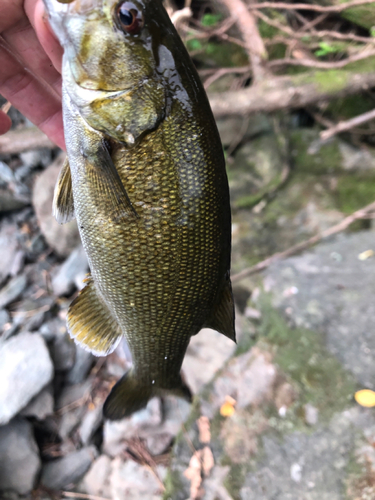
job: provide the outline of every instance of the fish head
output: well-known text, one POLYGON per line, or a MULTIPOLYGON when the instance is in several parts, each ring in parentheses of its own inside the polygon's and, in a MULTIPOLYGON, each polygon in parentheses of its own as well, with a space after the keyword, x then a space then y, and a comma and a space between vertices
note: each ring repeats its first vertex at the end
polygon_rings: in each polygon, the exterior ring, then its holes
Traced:
POLYGON ((170 20, 159 0, 44 0, 52 28, 64 49, 63 68, 63 80, 68 94, 90 125, 121 142, 131 145, 145 130, 154 128, 164 115, 166 102, 165 95, 165 84, 161 82, 159 46, 162 42, 163 33, 170 20))

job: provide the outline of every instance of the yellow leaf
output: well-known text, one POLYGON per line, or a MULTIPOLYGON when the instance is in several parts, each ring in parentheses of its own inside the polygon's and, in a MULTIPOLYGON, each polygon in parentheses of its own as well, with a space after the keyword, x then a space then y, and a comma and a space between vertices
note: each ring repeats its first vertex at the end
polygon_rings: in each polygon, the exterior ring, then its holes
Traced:
POLYGON ((364 390, 357 391, 354 396, 357 403, 362 406, 365 407, 374 407, 375 405, 375 392, 371 390, 366 389, 362 389, 364 390))
POLYGON ((370 249, 363 252, 358 255, 358 259, 363 261, 366 260, 374 255, 375 252, 372 250, 370 249))
POLYGON ((228 417, 232 415, 235 411, 235 408, 236 400, 229 396, 227 396, 226 399, 225 403, 221 406, 220 410, 220 414, 224 417, 228 417))

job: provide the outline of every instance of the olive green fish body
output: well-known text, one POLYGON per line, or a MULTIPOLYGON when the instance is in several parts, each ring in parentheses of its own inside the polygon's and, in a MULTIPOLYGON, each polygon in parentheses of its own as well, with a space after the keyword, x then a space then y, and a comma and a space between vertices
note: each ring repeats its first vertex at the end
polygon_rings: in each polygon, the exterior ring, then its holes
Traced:
POLYGON ((95 84, 87 53, 98 31, 104 36, 107 53, 113 37, 116 44, 122 43, 122 33, 105 31, 102 25, 114 12, 107 0, 91 23, 75 22, 85 27, 84 41, 75 41, 75 50, 82 54, 80 62, 71 62, 71 46, 65 47, 64 66, 64 119, 69 164, 61 174, 55 196, 55 211, 60 221, 69 220, 74 211, 91 270, 89 282, 71 306, 68 315, 68 326, 73 338, 96 354, 110 353, 124 335, 133 357, 133 368, 114 388, 105 405, 105 413, 110 418, 121 418, 144 406, 152 395, 170 391, 188 398, 190 393, 181 380, 180 369, 190 338, 204 326, 212 326, 234 340, 234 315, 229 275, 231 228, 228 187, 221 144, 208 102, 196 72, 162 5, 156 0, 125 2, 125 6, 135 5, 142 15, 141 48, 137 49, 136 36, 123 36, 131 49, 130 62, 126 61, 122 86, 119 74, 106 77, 102 70, 95 84))

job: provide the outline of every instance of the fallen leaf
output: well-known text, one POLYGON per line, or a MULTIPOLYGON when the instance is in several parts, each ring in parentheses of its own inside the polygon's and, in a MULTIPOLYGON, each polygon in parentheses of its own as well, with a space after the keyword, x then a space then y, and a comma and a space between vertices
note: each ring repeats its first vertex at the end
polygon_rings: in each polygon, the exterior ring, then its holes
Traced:
POLYGON ((373 250, 370 249, 363 252, 362 252, 358 255, 358 259, 363 261, 366 260, 374 255, 375 253, 373 250))
POLYGON ((363 389, 356 392, 354 396, 355 399, 358 404, 364 407, 374 407, 375 405, 375 392, 371 390, 367 389, 363 389))
POLYGON ((210 427, 210 423, 208 418, 204 416, 201 416, 197 421, 197 423, 199 431, 199 438, 200 442, 204 444, 208 444, 210 442, 211 438, 210 427))
POLYGON ((230 396, 226 396, 225 401, 225 403, 221 406, 220 410, 220 414, 224 417, 228 417, 232 415, 235 411, 236 400, 230 396))

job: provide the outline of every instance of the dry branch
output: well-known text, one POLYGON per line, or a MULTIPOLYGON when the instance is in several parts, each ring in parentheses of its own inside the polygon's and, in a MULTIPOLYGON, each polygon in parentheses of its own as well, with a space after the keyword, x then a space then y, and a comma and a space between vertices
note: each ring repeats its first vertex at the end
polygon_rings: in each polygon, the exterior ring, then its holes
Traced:
POLYGON ((371 211, 375 210, 375 202, 372 203, 355 212, 341 221, 341 222, 314 236, 302 242, 297 244, 282 252, 279 252, 273 255, 253 266, 245 269, 238 273, 233 275, 231 279, 232 283, 236 283, 244 278, 256 273, 262 271, 278 260, 284 259, 302 251, 314 245, 323 239, 343 231, 354 222, 367 216, 371 211))
POLYGON ((326 140, 341 132, 347 131, 351 129, 369 121, 375 119, 375 109, 368 112, 364 113, 346 121, 342 121, 325 131, 321 132, 320 136, 322 140, 326 140))
POLYGON ((307 10, 316 12, 327 13, 339 13, 343 11, 351 8, 369 4, 375 4, 375 0, 355 0, 351 2, 341 3, 337 5, 327 6, 323 6, 311 4, 297 3, 271 2, 267 1, 256 4, 252 4, 248 5, 248 9, 253 10, 268 8, 276 9, 291 10, 307 10))
POLYGON ((52 149, 56 147, 56 146, 46 135, 36 128, 25 128, 27 129, 10 131, 0 137, 0 154, 2 155, 17 154, 32 149, 47 148, 52 149))
POLYGON ((247 10, 247 6, 240 0, 221 0, 231 14, 231 17, 235 19, 241 33, 248 53, 252 68, 253 77, 255 82, 261 81, 266 75, 266 70, 264 66, 264 62, 267 58, 267 54, 263 40, 260 35, 254 15, 247 10))
POLYGON ((325 71, 317 71, 303 75, 274 77, 249 88, 221 93, 213 93, 209 94, 211 106, 216 118, 233 115, 246 116, 253 113, 262 112, 272 112, 283 109, 294 109, 340 97, 353 94, 375 86, 375 72, 363 73, 358 73, 341 70, 339 81, 326 85, 319 84, 322 80, 328 81, 330 75, 325 71))
POLYGON ((320 69, 340 69, 352 63, 365 59, 369 57, 375 56, 375 50, 363 50, 362 52, 358 53, 339 61, 331 62, 318 61, 310 59, 292 59, 288 58, 278 59, 272 61, 268 63, 268 67, 275 67, 291 65, 308 67, 320 69))

